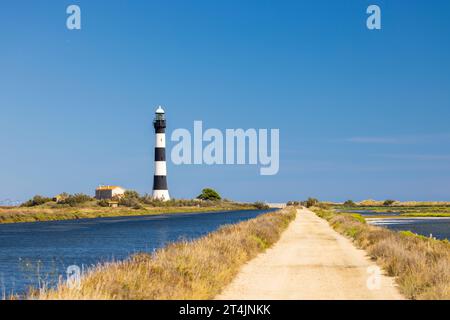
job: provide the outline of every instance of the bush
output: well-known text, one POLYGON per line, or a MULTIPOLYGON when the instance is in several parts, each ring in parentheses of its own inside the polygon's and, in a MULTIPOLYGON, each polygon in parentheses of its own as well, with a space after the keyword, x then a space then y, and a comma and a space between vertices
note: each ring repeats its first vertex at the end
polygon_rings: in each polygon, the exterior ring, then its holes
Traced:
POLYGON ((387 200, 385 200, 383 204, 385 206, 390 206, 392 205, 397 201, 389 199, 387 200))
POLYGON ((256 208, 260 210, 269 209, 269 207, 266 203, 259 201, 255 202, 253 204, 256 208))
POLYGON ((134 209, 142 209, 143 207, 139 199, 140 198, 135 198, 123 197, 119 199, 119 205, 121 206, 130 207, 134 209))
POLYGON ((135 209, 142 209, 143 207, 142 203, 144 202, 145 203, 144 199, 149 197, 150 196, 141 197, 137 191, 131 190, 127 190, 122 197, 117 198, 119 205, 129 207, 135 209))
POLYGON ((305 201, 302 203, 305 207, 309 208, 314 206, 318 204, 319 202, 319 200, 309 197, 311 198, 309 198, 305 201))
POLYGON ((97 204, 102 207, 109 207, 109 201, 107 200, 103 200, 105 199, 98 201, 97 204))
POLYGON ((36 195, 31 199, 27 201, 20 206, 25 207, 30 207, 37 206, 50 202, 54 201, 53 200, 52 198, 45 197, 38 195, 36 195))
POLYGON ((217 193, 214 189, 208 188, 204 188, 206 189, 203 189, 201 194, 197 197, 197 199, 206 200, 221 200, 221 197, 218 192, 217 193))
POLYGON ((187 199, 179 199, 171 198, 170 200, 166 201, 161 201, 163 200, 153 198, 151 195, 144 195, 144 196, 140 198, 140 201, 145 204, 154 207, 186 207, 199 206, 199 205, 203 206, 206 202, 202 203, 201 202, 197 200, 187 199))
POLYGON ((143 206, 140 202, 136 202, 132 207, 132 209, 138 210, 143 209, 145 208, 143 206))
POLYGON ((300 205, 300 202, 298 201, 289 201, 285 204, 288 206, 296 206, 300 205))
POLYGON ((352 207, 356 206, 355 202, 352 200, 348 200, 344 202, 343 205, 346 206, 352 207))
POLYGON ((124 192, 124 197, 127 198, 132 198, 139 199, 140 197, 139 193, 136 191, 132 190, 128 190, 124 192))
POLYGON ((93 200, 93 198, 88 195, 80 193, 77 194, 71 195, 69 195, 57 203, 59 204, 73 206, 74 206, 88 202, 93 200))
POLYGON ((322 209, 328 209, 332 208, 332 205, 328 203, 319 202, 314 205, 314 206, 322 209))

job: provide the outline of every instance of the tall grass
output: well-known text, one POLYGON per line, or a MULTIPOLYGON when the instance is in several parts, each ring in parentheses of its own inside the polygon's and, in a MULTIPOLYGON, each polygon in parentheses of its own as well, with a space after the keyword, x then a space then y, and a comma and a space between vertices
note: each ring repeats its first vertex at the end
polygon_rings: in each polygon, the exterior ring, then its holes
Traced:
POLYGON ((30 298, 51 299, 210 299, 216 296, 233 278, 237 273, 242 265, 275 243, 279 238, 282 232, 295 217, 296 209, 291 208, 263 215, 256 218, 238 224, 225 226, 214 232, 194 241, 185 241, 174 243, 151 254, 138 254, 125 261, 104 264, 96 267, 83 276, 80 287, 71 287, 62 283, 54 290, 43 290, 30 294, 30 298))
POLYGON ((330 225, 337 231, 353 239, 357 246, 366 250, 371 257, 391 276, 395 277, 401 293, 410 299, 450 299, 450 245, 448 241, 441 241, 418 236, 409 232, 395 232, 387 229, 366 224, 361 218, 346 214, 341 214, 318 208, 312 208, 317 215, 329 221, 330 225))

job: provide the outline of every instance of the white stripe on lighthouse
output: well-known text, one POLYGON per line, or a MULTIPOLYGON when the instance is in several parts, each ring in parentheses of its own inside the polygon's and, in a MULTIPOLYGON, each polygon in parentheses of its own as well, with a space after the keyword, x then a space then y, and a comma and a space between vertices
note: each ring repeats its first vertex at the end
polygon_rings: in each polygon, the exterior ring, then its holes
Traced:
POLYGON ((166 162, 167 161, 155 161, 155 175, 158 176, 165 176, 167 175, 166 162))
POLYGON ((170 200, 170 198, 168 190, 154 190, 153 193, 153 198, 163 200, 170 200))
POLYGON ((159 148, 165 148, 166 146, 166 142, 165 133, 157 133, 156 136, 156 147, 159 148))

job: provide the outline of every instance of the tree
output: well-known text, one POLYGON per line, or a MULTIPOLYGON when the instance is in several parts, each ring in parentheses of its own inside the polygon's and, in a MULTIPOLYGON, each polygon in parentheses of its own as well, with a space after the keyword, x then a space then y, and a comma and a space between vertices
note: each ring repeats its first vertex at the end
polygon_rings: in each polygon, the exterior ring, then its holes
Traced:
POLYGON ((344 202, 343 205, 346 206, 352 207, 356 206, 355 202, 352 200, 348 200, 344 202))
POLYGON ((201 194, 197 197, 197 199, 206 200, 221 200, 221 197, 218 192, 213 189, 209 188, 204 188, 206 189, 203 189, 201 194))
POLYGON ((306 208, 312 207, 318 204, 319 202, 319 200, 314 198, 310 198, 312 197, 309 198, 305 201, 303 202, 304 206, 308 207, 306 208))
POLYGON ((390 206, 392 205, 397 201, 389 199, 387 200, 385 200, 383 204, 385 206, 390 206))

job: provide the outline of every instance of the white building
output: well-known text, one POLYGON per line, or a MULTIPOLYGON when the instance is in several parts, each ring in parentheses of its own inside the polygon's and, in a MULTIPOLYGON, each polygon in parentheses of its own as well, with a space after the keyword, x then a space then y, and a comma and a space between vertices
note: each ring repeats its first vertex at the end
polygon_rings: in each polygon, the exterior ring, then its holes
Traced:
POLYGON ((126 190, 124 188, 117 186, 99 186, 96 190, 95 197, 96 199, 101 200, 109 200, 115 197, 119 197, 123 196, 126 190))

